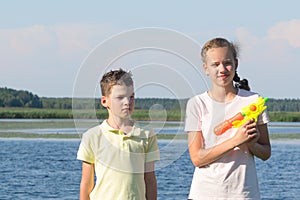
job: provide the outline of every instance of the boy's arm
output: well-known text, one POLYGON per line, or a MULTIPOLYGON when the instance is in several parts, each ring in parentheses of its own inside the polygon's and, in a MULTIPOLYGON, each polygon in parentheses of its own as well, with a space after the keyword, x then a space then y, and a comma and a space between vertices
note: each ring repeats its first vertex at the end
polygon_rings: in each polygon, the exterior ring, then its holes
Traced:
POLYGON ((83 161, 82 164, 82 176, 80 186, 80 200, 90 200, 89 196, 91 192, 94 187, 94 164, 88 163, 83 161))
POLYGON ((156 177, 154 169, 154 162, 149 162, 145 164, 145 171, 144 176, 146 191, 146 199, 149 200, 156 200, 157 198, 157 186, 156 177))

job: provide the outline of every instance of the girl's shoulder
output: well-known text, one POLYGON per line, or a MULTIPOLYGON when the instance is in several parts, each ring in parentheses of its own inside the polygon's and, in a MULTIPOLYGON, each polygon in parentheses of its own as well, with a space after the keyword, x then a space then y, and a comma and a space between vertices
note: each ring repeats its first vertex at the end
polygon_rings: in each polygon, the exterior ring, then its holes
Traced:
POLYGON ((251 97, 256 98, 260 96, 257 92, 244 90, 245 89, 239 89, 238 94, 238 96, 243 97, 251 97))
POLYGON ((198 105, 201 104, 199 105, 206 104, 204 103, 210 100, 210 99, 207 93, 208 92, 204 92, 200 94, 198 94, 192 97, 188 100, 188 104, 190 104, 194 105, 194 104, 198 105))
POLYGON ((251 91, 244 90, 240 89, 238 95, 238 102, 245 104, 248 104, 254 102, 260 97, 262 97, 259 93, 251 91))
POLYGON ((207 91, 205 92, 204 92, 200 94, 198 94, 190 98, 189 101, 205 101, 210 100, 210 98, 207 91))

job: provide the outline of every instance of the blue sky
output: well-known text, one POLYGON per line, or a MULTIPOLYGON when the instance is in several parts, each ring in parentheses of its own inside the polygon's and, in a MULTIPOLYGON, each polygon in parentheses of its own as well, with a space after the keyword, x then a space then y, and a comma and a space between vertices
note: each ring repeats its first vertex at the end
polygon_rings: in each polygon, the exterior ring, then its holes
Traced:
MULTIPOLYGON (((200 47, 209 39, 221 36, 236 42, 240 45, 240 64, 238 70, 240 76, 248 79, 252 90, 258 92, 263 96, 274 98, 300 98, 300 92, 298 85, 300 70, 299 58, 300 52, 300 15, 299 10, 300 4, 296 1, 231 1, 131 1, 37 1, 31 0, 23 1, 2 1, 0 12, 0 51, 1 55, 0 64, 0 87, 6 87, 29 90, 40 96, 55 97, 73 97, 82 68, 89 68, 85 64, 96 50, 103 47, 103 42, 107 41, 111 52, 118 51, 124 43, 132 44, 136 42, 133 36, 130 41, 122 41, 118 44, 113 43, 114 37, 128 31, 150 27, 154 27, 166 30, 172 30, 173 36, 187 36, 200 47)), ((150 81, 145 85, 139 84, 137 97, 186 97, 207 90, 209 83, 206 78, 201 77, 202 70, 201 63, 197 62, 200 75, 195 75, 181 60, 163 53, 145 51, 125 56, 115 62, 116 66, 120 66, 133 71, 134 76, 139 75, 138 79, 150 81), (174 87, 188 87, 183 85, 188 85, 193 92, 182 94, 175 94, 181 91, 174 87), (150 76, 155 77, 159 68, 163 69, 160 74, 162 77, 151 82, 150 76), (176 72, 173 77, 167 74, 171 71, 176 72), (159 80, 168 79, 167 83, 159 80), (176 78, 176 73, 182 75, 176 78), (150 67, 150 63, 156 63, 150 67)), ((83 86, 82 88, 92 87, 91 92, 83 95, 89 96, 97 94, 97 78, 93 77, 94 82, 83 86)), ((98 72, 93 71, 95 76, 100 77, 102 72, 108 69, 101 65, 98 72)), ((107 59, 108 55, 100 54, 95 63, 107 59)), ((176 39, 173 44, 178 46, 183 45, 176 39)))

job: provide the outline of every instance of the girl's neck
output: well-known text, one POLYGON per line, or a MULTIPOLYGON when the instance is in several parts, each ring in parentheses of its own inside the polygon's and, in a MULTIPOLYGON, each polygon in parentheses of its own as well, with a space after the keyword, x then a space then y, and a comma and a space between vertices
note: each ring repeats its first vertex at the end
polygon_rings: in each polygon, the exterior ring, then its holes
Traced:
POLYGON ((238 89, 234 87, 226 88, 222 87, 213 87, 209 92, 208 90, 208 95, 214 100, 218 102, 220 102, 224 103, 232 101, 236 96, 238 92, 238 89))

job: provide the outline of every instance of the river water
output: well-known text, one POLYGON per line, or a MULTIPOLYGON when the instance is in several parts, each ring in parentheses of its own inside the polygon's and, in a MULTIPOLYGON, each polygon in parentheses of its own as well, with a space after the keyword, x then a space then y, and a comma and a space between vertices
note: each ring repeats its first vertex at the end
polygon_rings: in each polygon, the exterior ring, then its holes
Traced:
MULTIPOLYGON (((81 171, 81 162, 76 159, 76 154, 80 140, 76 139, 0 139, 0 172, 1 176, 0 181, 0 200, 23 199, 79 199, 79 186, 81 171)), ((272 143, 272 157, 267 161, 256 160, 262 199, 278 200, 285 199, 299 199, 300 195, 300 175, 299 171, 300 161, 300 140, 274 140, 272 143)), ((187 199, 188 194, 194 168, 190 161, 186 146, 186 141, 182 140, 177 141, 165 140, 160 140, 159 145, 162 151, 162 161, 157 164, 158 199, 165 200, 187 199)))
MULTIPOLYGON (((79 187, 81 172, 81 162, 76 159, 76 154, 80 141, 80 137, 73 139, 0 139, 0 200, 23 199, 79 199, 79 187)), ((300 140, 295 139, 293 140, 272 140, 272 157, 267 161, 256 160, 257 170, 262 199, 300 199, 300 140)), ((184 140, 158 140, 161 153, 161 160, 156 165, 156 171, 158 187, 158 199, 164 200, 168 199, 173 200, 187 199, 194 168, 189 158, 187 147, 187 142, 184 140)), ((57 133, 71 134, 84 132, 85 128, 74 128, 64 127, 56 128, 56 123, 64 124, 67 123, 72 124, 71 120, 12 120, 0 119, 0 132, 11 133, 11 132, 44 134, 57 133)), ((300 123, 278 123, 274 122, 270 123, 269 130, 271 134, 277 134, 281 133, 286 134, 300 134, 300 123)), ((159 126, 154 123, 154 128, 158 133, 171 134, 183 134, 183 124, 179 122, 166 122, 159 126)), ((144 125, 148 126, 147 122, 139 122, 144 125)))

